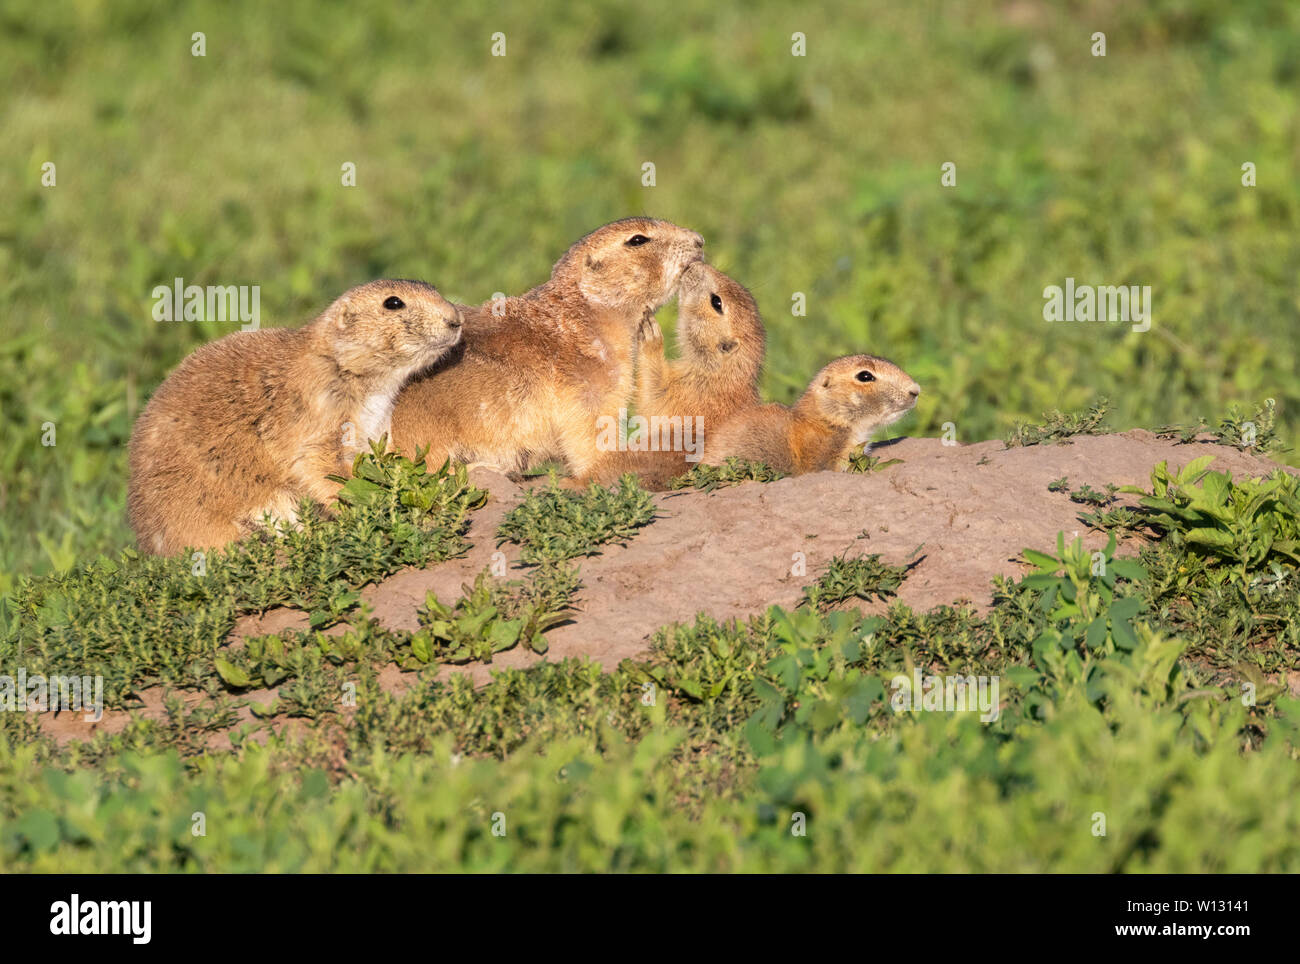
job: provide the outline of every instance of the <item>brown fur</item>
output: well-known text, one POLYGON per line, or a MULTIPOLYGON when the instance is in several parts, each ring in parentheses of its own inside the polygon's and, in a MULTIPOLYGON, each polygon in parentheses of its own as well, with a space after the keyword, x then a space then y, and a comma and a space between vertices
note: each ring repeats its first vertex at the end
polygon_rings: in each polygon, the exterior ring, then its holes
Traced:
POLYGON ((699 258, 703 240, 698 234, 665 221, 631 217, 599 228, 576 243, 556 264, 549 281, 523 295, 462 309, 466 322, 463 346, 426 375, 413 380, 398 397, 392 423, 395 446, 409 454, 424 446, 428 463, 435 467, 447 459, 488 465, 505 472, 519 472, 545 459, 560 459, 576 478, 589 477, 604 454, 596 448, 597 421, 603 414, 615 417, 632 393, 637 324, 673 296, 684 267, 699 258), (651 242, 629 247, 626 242, 640 234, 651 242))
POLYGON ((130 446, 129 516, 142 551, 159 554, 221 546, 246 534, 268 513, 277 520, 293 521, 302 497, 327 505, 336 498, 337 486, 325 476, 348 473, 353 456, 388 431, 392 402, 407 377, 442 357, 461 336, 460 314, 434 288, 421 282, 382 280, 350 289, 312 322, 300 328, 236 332, 196 350, 160 385, 136 423, 130 446), (392 311, 383 306, 388 297, 398 297, 405 306, 392 311))
POLYGON ((788 475, 845 468, 849 454, 875 431, 896 421, 912 409, 921 389, 903 370, 885 359, 863 354, 839 358, 822 368, 793 408, 774 403, 739 411, 707 437, 704 463, 718 465, 731 456, 762 462, 788 475), (858 372, 871 372, 874 381, 861 382, 857 378, 858 372))
POLYGON ((610 484, 624 472, 635 472, 649 488, 665 488, 671 479, 687 471, 698 462, 709 431, 723 423, 735 410, 760 406, 757 384, 765 353, 765 330, 754 298, 742 285, 701 261, 684 271, 679 288, 679 314, 677 337, 679 360, 666 360, 662 334, 652 316, 641 324, 638 364, 636 415, 647 417, 675 417, 703 429, 694 439, 694 460, 686 450, 622 452, 602 464, 602 473, 595 481, 610 484), (722 310, 712 307, 715 296, 722 310))

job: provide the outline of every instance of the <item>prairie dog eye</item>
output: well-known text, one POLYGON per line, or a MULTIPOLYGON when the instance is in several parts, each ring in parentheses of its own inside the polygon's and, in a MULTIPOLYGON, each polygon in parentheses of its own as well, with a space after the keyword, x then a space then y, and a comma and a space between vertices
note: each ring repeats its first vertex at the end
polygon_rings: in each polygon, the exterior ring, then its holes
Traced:
POLYGON ((867 370, 862 370, 857 373, 856 377, 857 381, 864 383, 871 382, 875 380, 874 374, 867 370))
POLYGON ((635 234, 625 242, 625 245, 634 247, 643 245, 649 242, 651 239, 641 234, 635 234))
POLYGON ((723 313, 723 304, 721 298, 715 293, 713 293, 710 298, 710 305, 717 314, 722 315, 723 313))
POLYGON ((385 309, 390 311, 399 310, 405 307, 404 302, 399 298, 395 296, 390 296, 383 302, 383 306, 385 309))

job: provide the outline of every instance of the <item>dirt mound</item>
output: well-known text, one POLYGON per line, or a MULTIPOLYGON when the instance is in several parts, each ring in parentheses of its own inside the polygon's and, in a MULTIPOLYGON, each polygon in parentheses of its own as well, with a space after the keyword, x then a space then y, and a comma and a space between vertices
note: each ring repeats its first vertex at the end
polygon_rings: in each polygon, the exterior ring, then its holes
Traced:
MULTIPOLYGON (((752 615, 772 604, 793 606, 833 556, 875 554, 897 565, 922 556, 901 587, 898 598, 918 609, 964 600, 986 608, 994 575, 1019 575, 1028 567, 1016 560, 1023 548, 1054 549, 1057 532, 1081 536, 1089 548, 1104 547, 1106 535, 1088 530, 1077 519, 1084 507, 1070 501, 1067 492, 1049 492, 1048 482, 1068 476, 1070 488, 1149 483, 1150 469, 1164 459, 1175 469, 1205 454, 1216 456, 1212 467, 1242 476, 1266 474, 1279 466, 1267 459, 1206 441, 1180 445, 1137 429, 1123 434, 1075 437, 1071 443, 1007 449, 998 441, 951 447, 936 439, 905 438, 877 448, 876 455, 902 461, 871 474, 817 473, 767 484, 749 483, 708 493, 689 491, 657 495, 660 516, 629 543, 580 562, 584 584, 573 620, 548 632, 550 651, 544 658, 520 648, 500 654, 492 666, 525 666, 543 659, 588 656, 608 667, 646 652, 652 633, 665 624, 691 621, 698 612, 722 619, 752 615)), ((430 589, 447 602, 493 559, 498 522, 523 494, 521 487, 494 473, 477 471, 471 477, 494 496, 476 515, 468 538, 475 544, 466 557, 431 569, 401 572, 364 592, 381 621, 394 628, 416 629, 416 610, 430 589)), ((240 626, 244 633, 304 624, 297 614, 273 613, 240 626)), ((490 666, 446 669, 486 680, 490 666)), ((520 569, 515 546, 501 546, 513 572, 520 569)), ((1120 553, 1137 552, 1131 538, 1120 553)))
MULTIPOLYGON (((1070 501, 1067 492, 1049 492, 1048 482, 1068 476, 1070 489, 1132 484, 1148 486, 1151 467, 1165 459, 1174 470, 1205 454, 1216 456, 1212 467, 1240 477, 1264 475, 1280 467, 1267 459, 1205 441, 1179 445, 1138 429, 1123 434, 1075 437, 1071 443, 1007 449, 998 441, 951 447, 936 439, 903 439, 877 447, 876 455, 901 461, 870 474, 818 473, 765 484, 749 483, 708 493, 691 490, 655 496, 660 515, 628 544, 580 561, 583 586, 571 621, 548 632, 549 652, 544 658, 520 647, 498 654, 493 663, 443 668, 441 676, 462 671, 485 683, 492 669, 585 655, 612 669, 622 659, 644 655, 657 628, 706 613, 718 619, 752 616, 772 604, 794 606, 833 556, 877 554, 897 565, 918 558, 897 596, 918 610, 963 600, 987 608, 994 575, 1020 575, 1028 567, 1017 559, 1023 548, 1054 549, 1057 531, 1081 536, 1089 549, 1105 546, 1106 535, 1088 530, 1077 519, 1084 507, 1070 501)), ((428 590, 449 603, 502 551, 512 575, 524 572, 514 545, 497 546, 497 526, 526 490, 497 473, 474 470, 470 479, 493 496, 472 518, 467 556, 424 570, 408 569, 362 591, 378 620, 393 628, 418 629, 416 614, 428 590)), ((131 717, 164 719, 163 688, 155 687, 140 694, 144 706, 133 711, 109 710, 99 724, 87 724, 79 714, 43 714, 41 728, 62 741, 87 738, 97 730, 120 733, 131 717)), ((308 626, 305 613, 280 609, 238 620, 231 641, 238 647, 243 637, 308 626)), ((412 686, 417 675, 390 667, 380 675, 383 687, 398 692, 412 686)), ((267 702, 275 693, 263 689, 242 695, 252 702, 267 702)), ((274 719, 277 728, 304 726, 303 720, 274 719)), ((212 736, 212 749, 229 747, 223 732, 212 736)), ((1121 544, 1120 554, 1136 553, 1136 539, 1121 544)), ((238 721, 255 721, 245 704, 238 721)), ((184 699, 192 705, 206 698, 190 692, 184 699)))

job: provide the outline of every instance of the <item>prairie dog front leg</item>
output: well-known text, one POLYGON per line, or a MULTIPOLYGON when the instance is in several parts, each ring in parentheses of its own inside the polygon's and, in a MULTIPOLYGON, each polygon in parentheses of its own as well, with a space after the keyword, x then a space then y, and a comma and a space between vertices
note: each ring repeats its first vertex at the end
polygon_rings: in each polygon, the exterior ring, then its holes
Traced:
POLYGON ((641 413, 650 413, 656 411, 663 391, 666 361, 662 331, 653 315, 648 313, 641 321, 638 332, 637 410, 641 413))

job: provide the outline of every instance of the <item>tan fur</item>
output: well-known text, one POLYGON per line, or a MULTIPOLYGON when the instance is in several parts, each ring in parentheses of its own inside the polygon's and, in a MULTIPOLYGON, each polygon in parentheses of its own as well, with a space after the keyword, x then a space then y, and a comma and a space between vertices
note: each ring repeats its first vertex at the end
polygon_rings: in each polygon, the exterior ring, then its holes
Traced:
MULTIPOLYGON (((678 360, 666 360, 662 333, 652 316, 642 322, 638 357, 636 414, 650 419, 656 416, 677 418, 702 427, 703 434, 694 439, 696 446, 704 444, 709 432, 737 410, 761 405, 757 385, 765 353, 765 333, 759 310, 751 294, 742 285, 704 262, 697 262, 684 271, 679 288, 679 313, 677 329, 678 360), (721 312, 712 305, 716 296, 721 312)), ((611 484, 624 472, 637 473, 648 488, 665 488, 671 479, 689 470, 699 459, 703 448, 696 447, 693 460, 687 450, 624 452, 602 463, 602 473, 595 481, 611 484)))
POLYGON ((435 467, 447 459, 488 465, 505 472, 519 472, 547 458, 561 460, 575 477, 588 478, 604 455, 596 447, 597 421, 603 414, 615 418, 632 393, 638 323, 673 296, 683 269, 700 258, 703 239, 696 233, 662 220, 630 217, 599 228, 576 243, 556 264, 549 281, 523 295, 463 309, 466 325, 463 345, 428 374, 413 380, 399 396, 392 420, 394 444, 408 455, 425 446, 427 462, 435 467), (639 247, 626 245, 636 234, 652 239, 639 247))
POLYGON ((325 476, 348 473, 354 454, 389 431, 392 404, 403 382, 440 358, 459 340, 462 322, 455 307, 424 282, 382 280, 350 289, 312 322, 300 328, 237 332, 197 349, 160 385, 136 423, 130 446, 129 517, 142 551, 159 554, 221 546, 248 533, 266 513, 279 520, 295 522, 297 505, 304 496, 327 506, 336 498, 337 486, 325 476), (405 306, 391 311, 383 302, 396 296, 405 306))
POLYGON ((889 361, 868 354, 842 357, 822 368, 793 408, 773 403, 739 411, 707 437, 704 463, 716 465, 733 456, 765 463, 786 474, 845 469, 849 454, 880 428, 892 424, 913 408, 921 389, 908 374, 889 361), (861 372, 871 372, 875 381, 860 382, 856 376, 861 372))

